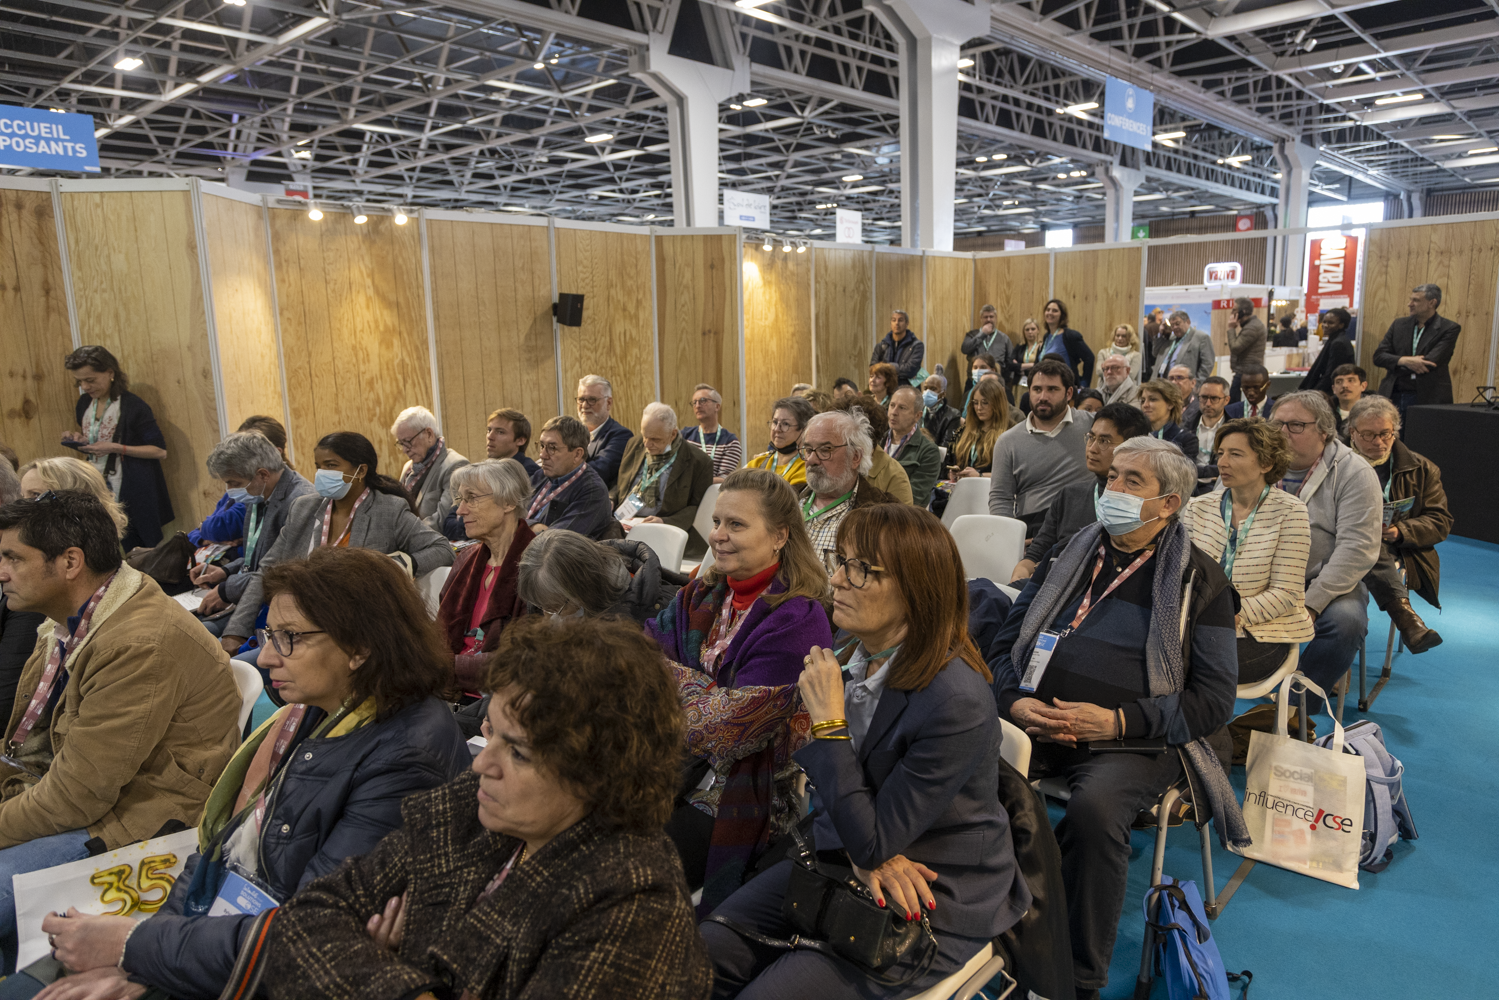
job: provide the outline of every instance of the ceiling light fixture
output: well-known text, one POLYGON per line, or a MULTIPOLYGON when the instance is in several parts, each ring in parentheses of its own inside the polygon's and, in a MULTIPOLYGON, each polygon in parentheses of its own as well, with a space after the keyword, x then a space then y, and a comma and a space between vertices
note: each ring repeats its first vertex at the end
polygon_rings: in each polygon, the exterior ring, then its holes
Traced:
POLYGON ((142 66, 144 61, 139 58, 128 56, 124 56, 113 65, 115 69, 127 72, 132 71, 142 66))
POLYGON ((1187 136, 1187 131, 1175 131, 1156 134, 1153 138, 1157 141, 1163 141, 1183 138, 1187 136))
POLYGON ((408 217, 402 208, 397 207, 394 211, 393 220, 396 225, 405 225, 408 221, 408 217))
POLYGON ((1425 95, 1420 93, 1413 93, 1409 94, 1402 94, 1376 99, 1374 105, 1388 105, 1420 100, 1424 99, 1425 95))
POLYGON ((598 143, 612 140, 615 136, 611 133, 600 133, 585 137, 585 142, 592 143, 598 143))
POLYGON ((1468 150, 1466 155, 1475 155, 1499 152, 1499 147, 1490 146, 1488 147, 1482 147, 1468 150))
POLYGON ((533 69, 537 70, 541 70, 545 69, 545 64, 539 61, 533 64, 533 69))
POLYGON ((770 236, 768 234, 763 237, 762 251, 768 252, 772 251, 773 247, 770 236))
POLYGON ((735 0, 735 6, 744 9, 753 9, 764 5, 772 1, 770 0, 735 0))
POLYGON ((989 161, 989 157, 985 156, 978 156, 974 158, 974 162, 979 163, 984 163, 989 161))
POLYGON ((311 160, 314 155, 312 150, 297 149, 292 151, 293 158, 301 160, 311 160))
POLYGON ((307 214, 309 219, 314 222, 319 221, 323 218, 323 213, 314 203, 310 208, 307 214))
POLYGON ((246 5, 246 0, 224 0, 225 4, 229 5, 242 7, 246 5))
POLYGON ((975 65, 975 59, 968 57, 963 57, 958 60, 956 65, 960 69, 969 68, 975 65))
POLYGON ((353 222, 357 225, 364 225, 368 220, 368 216, 357 204, 354 208, 354 215, 353 222))
POLYGON ((863 175, 855 173, 856 174, 849 174, 841 177, 840 180, 845 183, 853 183, 863 180, 863 175))
POLYGON ((763 106, 768 104, 768 99, 761 97, 756 97, 745 100, 743 103, 745 108, 753 108, 763 106))
POLYGON ((793 247, 789 241, 783 241, 783 244, 781 248, 782 252, 788 253, 792 251, 793 247))
POLYGON ((1056 109, 1058 114, 1079 114, 1083 112, 1099 108, 1099 103, 1095 101, 1091 101, 1056 109))
POLYGON ((739 111, 743 110, 742 104, 736 103, 732 103, 728 106, 732 109, 730 110, 739 111))

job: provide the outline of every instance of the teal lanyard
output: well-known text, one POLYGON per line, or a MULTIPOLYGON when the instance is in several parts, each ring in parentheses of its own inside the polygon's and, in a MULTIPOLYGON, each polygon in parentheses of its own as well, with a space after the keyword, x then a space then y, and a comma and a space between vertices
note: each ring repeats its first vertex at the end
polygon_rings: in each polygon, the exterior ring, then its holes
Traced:
POLYGON ((252 522, 247 530, 244 546, 244 560, 247 568, 253 568, 253 555, 265 520, 263 512, 264 503, 251 505, 246 518, 252 522))
POLYGON ((1416 354, 1420 340, 1424 333, 1424 326, 1415 328, 1413 332, 1412 355, 1416 354))
POLYGON ((647 478, 644 464, 637 479, 635 490, 630 491, 632 495, 643 496, 644 490, 660 480, 669 470, 678 455, 674 454, 656 473, 647 478))
POLYGON ((1255 518, 1258 508, 1272 488, 1267 484, 1242 525, 1235 531, 1232 526, 1232 491, 1225 489, 1221 506, 1221 511, 1228 534, 1228 541, 1220 560, 1225 576, 1231 579, 1239 545, 1248 534, 1255 518))
POLYGON ((102 417, 100 410, 100 400, 96 399, 93 403, 90 420, 89 443, 93 444, 98 442, 102 417))
POLYGON ((1393 468, 1392 461, 1387 459, 1391 466, 1389 475, 1383 487, 1383 498, 1386 503, 1390 502, 1393 482, 1393 468))
MULTIPOLYGON (((865 662, 870 662, 894 655, 901 648, 902 642, 898 644, 871 656, 866 657, 865 662)), ((855 639, 836 651, 835 652, 835 657, 840 657, 845 653, 856 646, 860 645, 861 640, 855 639)))

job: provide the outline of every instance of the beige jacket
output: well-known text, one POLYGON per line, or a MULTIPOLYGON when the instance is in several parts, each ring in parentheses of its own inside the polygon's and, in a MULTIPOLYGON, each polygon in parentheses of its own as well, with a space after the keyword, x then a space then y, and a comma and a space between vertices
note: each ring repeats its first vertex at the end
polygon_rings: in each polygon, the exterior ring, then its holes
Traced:
POLYGON ((881 490, 894 496, 899 503, 912 504, 913 494, 908 475, 899 462, 889 456, 880 446, 876 445, 873 452, 871 469, 867 476, 868 481, 881 490))
MULTIPOLYGON (((1311 641, 1315 634, 1304 603, 1306 566, 1310 544, 1310 529, 1305 503, 1279 488, 1272 488, 1256 513, 1247 537, 1241 541, 1230 581, 1241 600, 1236 633, 1242 638, 1246 633, 1262 643, 1286 643, 1311 641)), ((1181 516, 1193 543, 1214 558, 1220 558, 1228 543, 1228 532, 1221 513, 1222 491, 1217 491, 1190 499, 1181 516)))
MULTIPOLYGON (((54 760, 39 781, 0 765, 0 849, 83 827, 111 850, 155 835, 170 819, 194 826, 207 796, 240 740, 237 721, 241 700, 225 653, 204 627, 151 579, 124 564, 93 616, 90 631, 64 664, 69 674, 48 730, 54 760)), ((14 733, 39 682, 55 641, 50 619, 39 628, 37 645, 23 672, 5 735, 14 733)))

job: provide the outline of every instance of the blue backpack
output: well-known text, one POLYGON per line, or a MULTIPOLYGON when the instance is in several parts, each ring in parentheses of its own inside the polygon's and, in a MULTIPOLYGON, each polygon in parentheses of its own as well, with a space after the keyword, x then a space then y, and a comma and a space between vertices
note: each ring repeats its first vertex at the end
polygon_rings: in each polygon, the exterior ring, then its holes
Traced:
MULTIPOLYGON (((1346 728, 1344 752, 1361 756, 1366 770, 1366 797, 1363 820, 1362 846, 1359 867, 1372 872, 1382 872, 1391 862, 1396 838, 1414 840, 1418 835, 1402 786, 1403 764, 1386 750, 1380 727, 1372 721, 1362 720, 1346 728)), ((1315 741, 1317 746, 1330 747, 1332 734, 1315 741)))
POLYGON ((1244 982, 1242 997, 1246 996, 1252 974, 1247 971, 1236 974, 1227 973, 1211 933, 1202 900, 1194 882, 1177 880, 1163 874, 1162 884, 1147 890, 1144 903, 1147 927, 1155 934, 1155 963, 1157 975, 1166 983, 1166 996, 1171 1000, 1231 1000, 1229 980, 1244 982), (1157 899, 1160 905, 1151 921, 1152 906, 1157 899))

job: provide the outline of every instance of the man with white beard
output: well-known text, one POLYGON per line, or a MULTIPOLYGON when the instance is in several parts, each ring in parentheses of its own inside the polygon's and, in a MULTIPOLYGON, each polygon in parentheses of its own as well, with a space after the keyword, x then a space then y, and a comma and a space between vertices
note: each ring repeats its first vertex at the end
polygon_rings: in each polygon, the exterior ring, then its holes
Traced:
POLYGON ((806 486, 801 495, 803 519, 815 552, 826 561, 827 553, 835 551, 838 527, 851 509, 882 503, 900 503, 897 499, 874 486, 865 478, 871 467, 874 446, 867 418, 857 410, 835 410, 817 414, 808 423, 799 452, 806 465, 806 486))

